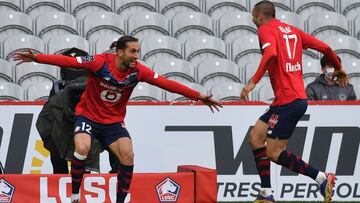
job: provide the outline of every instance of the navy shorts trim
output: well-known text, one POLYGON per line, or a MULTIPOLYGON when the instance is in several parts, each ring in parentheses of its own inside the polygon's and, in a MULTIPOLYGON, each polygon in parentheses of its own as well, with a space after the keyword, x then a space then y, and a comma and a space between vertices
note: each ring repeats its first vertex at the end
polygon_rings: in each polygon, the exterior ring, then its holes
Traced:
POLYGON ((94 137, 99 140, 101 144, 105 147, 107 147, 118 139, 124 137, 128 137, 131 139, 130 135, 126 128, 124 123, 120 122, 119 123, 105 124, 98 123, 91 120, 83 116, 77 116, 76 119, 74 127, 74 135, 78 134, 79 133, 84 133, 89 134, 93 139, 94 137))
POLYGON ((267 137, 275 139, 275 138, 284 139, 289 139, 294 131, 297 124, 301 117, 303 116, 307 109, 308 103, 307 99, 298 99, 286 105, 278 106, 270 106, 268 109, 259 119, 264 122, 268 124, 267 137))

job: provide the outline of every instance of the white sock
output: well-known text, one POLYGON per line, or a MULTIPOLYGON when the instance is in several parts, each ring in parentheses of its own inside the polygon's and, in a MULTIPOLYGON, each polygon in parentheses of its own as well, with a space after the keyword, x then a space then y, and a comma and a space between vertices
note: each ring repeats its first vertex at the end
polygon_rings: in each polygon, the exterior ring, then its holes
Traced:
POLYGON ((326 174, 323 172, 319 171, 319 172, 315 180, 320 186, 326 179, 326 174))
POLYGON ((260 191, 260 195, 264 197, 267 197, 272 194, 272 192, 271 188, 261 188, 260 191))
POLYGON ((80 196, 79 192, 78 194, 72 194, 71 197, 71 201, 78 200, 79 200, 80 196))
POLYGON ((75 157, 80 160, 84 160, 88 157, 83 155, 78 154, 75 150, 74 155, 75 157))

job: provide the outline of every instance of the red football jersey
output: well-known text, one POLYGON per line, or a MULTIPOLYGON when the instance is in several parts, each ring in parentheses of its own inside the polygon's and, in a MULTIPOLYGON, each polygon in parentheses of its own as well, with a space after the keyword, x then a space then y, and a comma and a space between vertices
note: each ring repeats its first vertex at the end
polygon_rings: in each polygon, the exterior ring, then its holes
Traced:
POLYGON ((147 67, 139 63, 136 64, 136 68, 130 69, 124 72, 120 72, 115 65, 115 54, 103 54, 91 56, 77 57, 71 57, 60 55, 49 55, 39 54, 35 57, 37 62, 55 65, 62 67, 84 68, 90 71, 88 78, 86 89, 81 97, 80 101, 76 107, 76 115, 82 115, 96 122, 106 124, 118 122, 122 122, 124 120, 126 112, 126 105, 134 88, 138 82, 146 82, 157 86, 169 91, 181 94, 193 100, 197 100, 200 93, 181 84, 158 75, 147 67))
POLYGON ((307 99, 302 76, 302 49, 312 48, 325 54, 333 62, 335 69, 340 69, 341 66, 335 54, 330 47, 321 41, 292 26, 284 23, 276 19, 272 19, 267 23, 259 27, 258 33, 261 49, 263 56, 262 60, 256 73, 251 80, 257 84, 267 69, 271 84, 274 91, 275 99, 272 104, 274 106, 284 105, 298 99, 307 99), (277 58, 273 60, 268 64, 265 64, 267 59, 272 56, 277 58))

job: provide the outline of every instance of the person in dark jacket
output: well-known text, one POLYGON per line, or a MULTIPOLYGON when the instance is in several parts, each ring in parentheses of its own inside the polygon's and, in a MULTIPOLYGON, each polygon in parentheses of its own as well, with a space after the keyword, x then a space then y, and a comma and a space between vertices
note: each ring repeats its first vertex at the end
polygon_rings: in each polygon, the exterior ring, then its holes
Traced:
MULTIPOLYGON (((337 101, 356 100, 357 98, 353 86, 350 84, 344 87, 340 87, 336 82, 333 77, 334 68, 331 63, 327 57, 323 56, 320 61, 321 66, 323 74, 322 74, 315 79, 315 81, 307 85, 306 90, 307 95, 310 100, 330 100, 334 101, 339 100, 337 101)), ((338 58, 341 63, 341 60, 338 56, 338 58)))

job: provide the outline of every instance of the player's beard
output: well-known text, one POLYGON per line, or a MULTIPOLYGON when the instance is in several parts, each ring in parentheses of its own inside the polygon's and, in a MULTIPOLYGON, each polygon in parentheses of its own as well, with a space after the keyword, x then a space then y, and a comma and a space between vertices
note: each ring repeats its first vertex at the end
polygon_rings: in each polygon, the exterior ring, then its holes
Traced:
POLYGON ((122 64, 129 69, 134 68, 135 68, 136 60, 128 60, 122 64))

